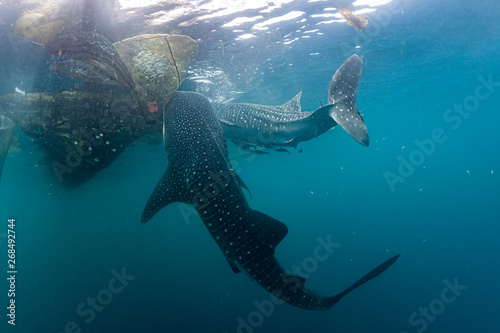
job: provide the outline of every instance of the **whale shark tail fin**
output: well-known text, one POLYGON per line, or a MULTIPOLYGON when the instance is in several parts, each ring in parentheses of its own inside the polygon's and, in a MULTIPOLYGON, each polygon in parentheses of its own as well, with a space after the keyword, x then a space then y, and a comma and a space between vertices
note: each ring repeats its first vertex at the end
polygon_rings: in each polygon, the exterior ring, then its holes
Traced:
POLYGON ((334 75, 329 86, 328 100, 328 104, 333 104, 333 108, 331 108, 329 113, 330 117, 358 142, 365 146, 369 146, 369 140, 367 128, 356 106, 356 95, 363 63, 359 56, 353 55, 341 65, 334 75))
POLYGON ((325 301, 326 305, 325 307, 327 308, 331 307, 346 295, 365 283, 381 274, 397 261, 400 255, 401 254, 397 254, 384 262, 371 271, 365 275, 360 279, 349 287, 343 291, 335 295, 330 297, 326 297, 325 301))

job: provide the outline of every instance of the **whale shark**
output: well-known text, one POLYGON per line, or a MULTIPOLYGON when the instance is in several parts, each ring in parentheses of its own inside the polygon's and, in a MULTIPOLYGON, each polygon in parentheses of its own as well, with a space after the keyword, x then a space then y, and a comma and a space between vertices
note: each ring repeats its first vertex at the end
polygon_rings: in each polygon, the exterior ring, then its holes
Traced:
POLYGON ((275 249, 288 232, 287 225, 261 212, 251 209, 242 191, 245 186, 243 182, 233 169, 229 160, 223 130, 208 99, 200 94, 192 92, 176 92, 164 109, 163 139, 168 161, 167 169, 149 198, 140 221, 145 224, 163 208, 174 202, 192 204, 235 273, 244 272, 254 281, 273 295, 293 306, 309 310, 325 310, 330 308, 348 293, 382 273, 398 259, 399 254, 385 261, 342 292, 332 296, 325 297, 305 287, 306 278, 289 274, 279 263, 275 257, 275 249))
POLYGON ((365 146, 369 146, 369 138, 366 125, 356 106, 356 95, 362 69, 363 62, 359 56, 353 55, 338 68, 331 81, 328 92, 328 104, 314 111, 301 111, 300 104, 300 93, 283 105, 273 106, 244 103, 214 103, 214 107, 217 117, 221 123, 226 136, 236 142, 243 142, 265 147, 281 147, 285 146, 296 147, 298 143, 310 140, 328 131, 338 124, 359 143, 365 146))

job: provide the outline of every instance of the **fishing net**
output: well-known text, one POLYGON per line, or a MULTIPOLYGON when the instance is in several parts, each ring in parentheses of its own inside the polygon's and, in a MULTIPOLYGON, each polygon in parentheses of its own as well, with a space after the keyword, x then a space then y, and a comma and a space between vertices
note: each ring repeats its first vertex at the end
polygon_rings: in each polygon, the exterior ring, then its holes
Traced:
POLYGON ((0 112, 16 123, 30 137, 39 139, 38 143, 46 153, 46 162, 62 185, 69 189, 77 187, 84 183, 98 172, 111 164, 127 146, 142 136, 154 133, 160 133, 160 129, 151 125, 146 124, 144 117, 137 115, 138 103, 129 96, 119 96, 108 94, 98 94, 79 91, 75 92, 65 91, 58 93, 41 93, 13 94, 0 96, 0 112))
POLYGON ((180 35, 153 34, 151 35, 142 35, 127 39, 113 44, 132 77, 138 94, 137 95, 141 101, 147 103, 149 112, 154 113, 168 101, 172 93, 176 91, 186 76, 188 70, 195 58, 198 52, 197 43, 188 36, 180 35))

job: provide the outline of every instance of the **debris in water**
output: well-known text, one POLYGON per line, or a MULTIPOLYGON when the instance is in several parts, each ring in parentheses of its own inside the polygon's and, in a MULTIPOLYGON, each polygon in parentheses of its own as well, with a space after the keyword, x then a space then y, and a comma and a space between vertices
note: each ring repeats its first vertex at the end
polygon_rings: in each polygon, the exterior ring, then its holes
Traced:
POLYGON ((354 14, 352 9, 346 8, 339 8, 338 10, 340 14, 344 17, 348 24, 361 31, 367 26, 368 22, 368 21, 365 16, 358 15, 354 14))

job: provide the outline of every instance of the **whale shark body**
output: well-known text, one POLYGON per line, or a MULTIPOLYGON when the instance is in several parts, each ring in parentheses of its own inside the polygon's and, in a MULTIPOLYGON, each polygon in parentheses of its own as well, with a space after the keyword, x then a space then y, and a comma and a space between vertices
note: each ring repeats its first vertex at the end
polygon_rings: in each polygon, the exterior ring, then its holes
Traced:
POLYGON ((268 291, 288 304, 308 310, 325 310, 331 307, 346 294, 383 272, 395 262, 399 255, 390 258, 345 290, 334 296, 324 297, 305 287, 305 278, 288 274, 277 261, 274 255, 275 249, 287 233, 288 229, 282 222, 250 208, 242 191, 244 184, 232 168, 228 156, 224 133, 209 101, 200 94, 188 92, 176 92, 165 108, 163 125, 164 143, 168 158, 167 170, 151 195, 142 214, 141 222, 145 223, 164 207, 174 202, 181 202, 193 205, 234 272, 245 272, 249 277, 268 291))
POLYGON ((300 93, 287 103, 279 106, 272 106, 244 103, 235 103, 213 104, 217 117, 222 125, 226 136, 236 142, 243 142, 265 147, 281 147, 285 146, 296 147, 298 143, 310 140, 326 132, 338 124, 352 136, 356 141, 365 146, 369 146, 369 140, 367 128, 356 106, 356 94, 363 64, 359 56, 353 55, 341 65, 334 75, 331 81, 328 94, 328 105, 313 111, 300 111, 300 93))

